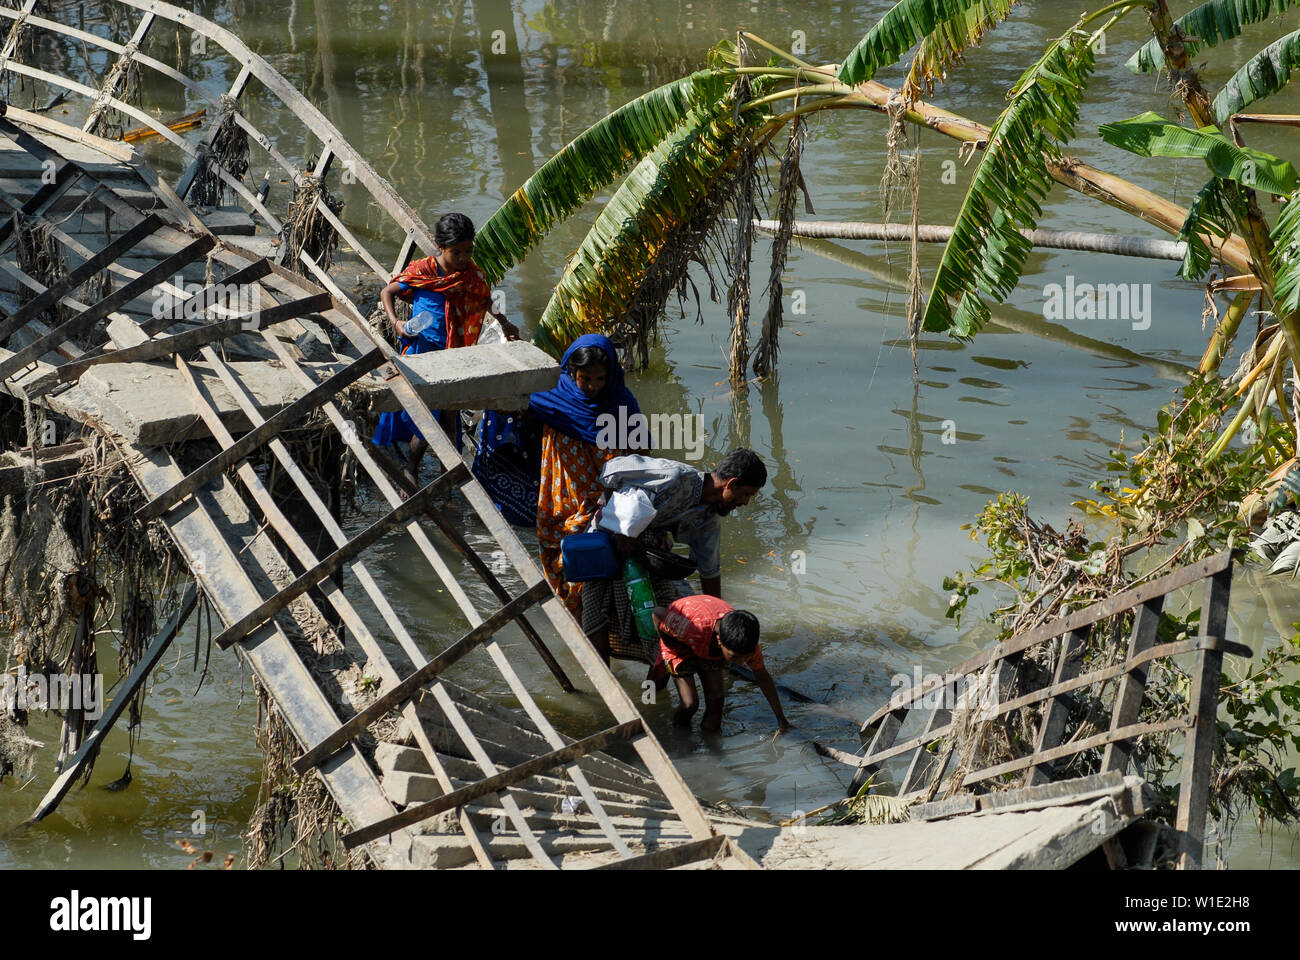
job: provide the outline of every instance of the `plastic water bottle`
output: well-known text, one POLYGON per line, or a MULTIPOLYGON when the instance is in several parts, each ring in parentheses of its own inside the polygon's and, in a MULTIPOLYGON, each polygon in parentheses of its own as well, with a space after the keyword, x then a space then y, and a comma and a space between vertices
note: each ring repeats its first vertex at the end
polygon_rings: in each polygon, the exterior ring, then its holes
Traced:
POLYGON ((434 315, 428 311, 422 311, 411 318, 405 325, 405 335, 409 337, 416 336, 432 325, 435 319, 434 315))
POLYGON ((653 619, 652 612, 656 604, 654 591, 649 575, 639 561, 631 556, 624 560, 623 578, 637 631, 642 640, 651 640, 657 636, 657 630, 653 619))

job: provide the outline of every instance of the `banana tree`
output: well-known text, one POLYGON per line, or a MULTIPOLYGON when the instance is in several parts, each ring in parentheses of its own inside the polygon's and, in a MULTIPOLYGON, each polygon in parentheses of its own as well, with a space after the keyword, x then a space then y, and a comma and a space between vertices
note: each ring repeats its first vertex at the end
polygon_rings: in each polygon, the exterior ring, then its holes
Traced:
MULTIPOLYGON (((1188 55, 1217 46, 1297 4, 1290 0, 1210 0, 1173 19, 1164 0, 1120 0, 1083 15, 1022 72, 1001 112, 988 127, 923 100, 961 64, 963 53, 1016 12, 1017 0, 899 0, 837 64, 812 64, 747 32, 713 50, 706 68, 642 95, 597 122, 550 159, 508 199, 479 232, 475 256, 493 281, 600 190, 615 188, 559 280, 533 339, 555 355, 578 334, 601 329, 636 344, 641 361, 668 296, 687 294, 690 262, 705 264, 714 297, 725 286, 732 325, 732 381, 743 384, 750 362, 761 376, 775 363, 781 316, 780 283, 798 187, 803 118, 814 112, 863 108, 888 118, 892 153, 910 124, 968 143, 980 157, 928 295, 909 302, 913 328, 969 340, 989 318, 989 303, 1004 301, 1020 280, 1045 197, 1059 183, 1146 220, 1187 241, 1183 277, 1200 280, 1217 260, 1233 278, 1211 285, 1211 295, 1231 294, 1231 305, 1209 340, 1202 368, 1217 369, 1253 300, 1277 321, 1256 348, 1275 364, 1255 377, 1285 403, 1285 391, 1277 386, 1283 362, 1300 370, 1300 214, 1290 201, 1270 227, 1255 197, 1258 190, 1291 201, 1297 188, 1292 164, 1242 144, 1239 122, 1288 121, 1241 111, 1284 87, 1300 54, 1300 33, 1282 37, 1247 60, 1212 99, 1188 64, 1188 55), (1128 62, 1134 72, 1168 69, 1195 125, 1186 128, 1152 114, 1107 124, 1099 131, 1105 142, 1143 155, 1204 160, 1211 178, 1188 209, 1068 156, 1099 42, 1117 21, 1136 12, 1147 14, 1153 36, 1128 62), (756 200, 764 194, 758 158, 775 151, 780 176, 771 211, 779 222, 768 286, 768 304, 757 349, 749 350, 749 268, 756 200), (911 50, 909 69, 900 90, 876 82, 879 71, 902 62, 911 50)), ((922 281, 913 256, 913 285, 922 281)))

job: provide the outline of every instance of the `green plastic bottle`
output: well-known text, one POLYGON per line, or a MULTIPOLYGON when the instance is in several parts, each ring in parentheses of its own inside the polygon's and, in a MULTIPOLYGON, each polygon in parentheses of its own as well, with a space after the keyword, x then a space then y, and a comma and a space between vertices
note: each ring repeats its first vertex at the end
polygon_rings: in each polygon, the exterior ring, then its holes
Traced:
POLYGON ((635 558, 629 557, 624 560, 623 578, 637 631, 642 640, 653 640, 658 633, 651 613, 656 605, 654 590, 649 576, 643 565, 635 558))

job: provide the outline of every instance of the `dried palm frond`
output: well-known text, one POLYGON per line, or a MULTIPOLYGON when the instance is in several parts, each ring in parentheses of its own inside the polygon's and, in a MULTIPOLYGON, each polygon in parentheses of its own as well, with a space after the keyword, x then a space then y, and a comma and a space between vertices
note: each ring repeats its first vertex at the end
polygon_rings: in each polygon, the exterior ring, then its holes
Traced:
MULTIPOLYGON (((344 202, 329 191, 320 178, 304 173, 297 179, 283 224, 281 238, 283 261, 290 269, 306 275, 307 269, 301 260, 300 254, 305 253, 323 270, 328 270, 339 239, 338 233, 318 207, 319 200, 336 216, 341 212, 344 202)), ((310 169, 317 165, 313 157, 307 164, 310 169)))

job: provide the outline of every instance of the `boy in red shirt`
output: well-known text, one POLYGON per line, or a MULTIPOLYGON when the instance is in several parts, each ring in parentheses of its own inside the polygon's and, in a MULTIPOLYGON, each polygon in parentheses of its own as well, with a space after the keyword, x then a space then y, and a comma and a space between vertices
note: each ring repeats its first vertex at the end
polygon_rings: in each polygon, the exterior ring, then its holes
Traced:
POLYGON ((706 707, 701 729, 705 731, 719 731, 725 698, 722 669, 727 664, 746 665, 752 670, 756 682, 774 711, 780 732, 789 729, 775 684, 765 667, 763 656, 758 646, 759 622, 751 612, 736 609, 719 598, 704 593, 679 598, 667 607, 655 607, 654 617, 660 636, 660 659, 653 672, 665 669, 675 680, 681 703, 674 716, 675 725, 687 726, 698 707, 698 696, 694 677, 697 673, 702 679, 706 707))

